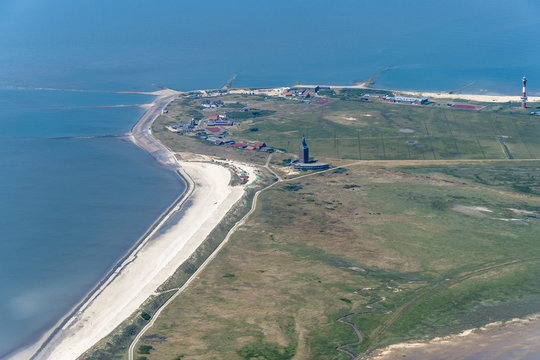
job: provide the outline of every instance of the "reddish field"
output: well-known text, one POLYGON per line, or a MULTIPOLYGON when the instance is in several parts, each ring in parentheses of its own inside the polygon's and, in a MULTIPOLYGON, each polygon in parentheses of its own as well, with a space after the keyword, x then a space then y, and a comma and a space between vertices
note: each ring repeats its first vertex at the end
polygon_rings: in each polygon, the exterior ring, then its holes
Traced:
POLYGON ((312 103, 318 105, 323 104, 325 104, 331 101, 329 100, 322 100, 312 103))

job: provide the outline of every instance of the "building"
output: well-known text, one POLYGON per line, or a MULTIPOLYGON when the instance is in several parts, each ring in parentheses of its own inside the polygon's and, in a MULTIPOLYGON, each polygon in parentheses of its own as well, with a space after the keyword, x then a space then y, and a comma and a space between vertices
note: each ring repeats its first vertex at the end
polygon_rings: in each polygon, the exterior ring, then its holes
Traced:
POLYGON ((310 162, 309 157, 309 149, 306 143, 304 135, 302 138, 302 143, 299 149, 299 157, 298 162, 293 163, 292 166, 294 169, 306 171, 309 170, 320 170, 329 168, 329 164, 320 162, 310 162))
POLYGON ((218 120, 212 121, 214 120, 208 120, 207 125, 207 126, 211 127, 218 126, 232 126, 235 124, 231 121, 227 120, 218 120))
POLYGON ((254 144, 255 149, 259 150, 264 147, 266 147, 266 144, 263 142, 255 142, 255 146, 254 144))
POLYGON ((302 143, 299 149, 299 162, 302 163, 309 163, 309 149, 307 146, 304 135, 302 138, 302 143))
POLYGON ((399 96, 395 96, 393 97, 385 97, 384 100, 391 102, 397 103, 408 104, 424 104, 428 102, 428 98, 425 97, 421 98, 415 98, 399 96))
POLYGON ((316 162, 314 163, 295 163, 292 165, 293 169, 305 171, 314 170, 322 170, 327 169, 329 168, 329 164, 320 162, 316 162))
POLYGON ((212 101, 209 100, 203 100, 201 104, 204 108, 214 108, 223 107, 224 105, 223 101, 219 100, 210 102, 212 101))

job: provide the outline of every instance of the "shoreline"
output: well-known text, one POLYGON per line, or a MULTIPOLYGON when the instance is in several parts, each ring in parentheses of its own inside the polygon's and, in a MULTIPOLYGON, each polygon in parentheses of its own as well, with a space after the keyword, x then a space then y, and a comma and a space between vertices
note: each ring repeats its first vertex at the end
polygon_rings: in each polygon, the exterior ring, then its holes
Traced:
POLYGON ((451 358, 455 359, 468 357, 473 358, 510 358, 516 355, 514 351, 525 343, 532 346, 521 350, 529 351, 531 347, 536 347, 536 352, 539 348, 540 332, 536 331, 534 337, 530 339, 530 328, 534 326, 536 330, 540 330, 540 313, 535 313, 522 318, 514 318, 510 320, 493 322, 480 327, 468 329, 461 332, 437 337, 423 341, 410 341, 393 344, 376 350, 366 357, 371 360, 387 360, 401 358, 420 360, 432 359, 435 355, 441 358, 451 358), (500 346, 501 342, 508 345, 507 349, 500 346))
POLYGON ((165 107, 181 93, 173 90, 165 89, 152 93, 156 97, 133 127, 129 135, 133 143, 150 154, 159 164, 176 173, 185 184, 185 189, 104 277, 89 293, 36 342, 9 355, 8 359, 72 359, 77 358, 117 327, 122 321, 136 311, 143 302, 155 293, 156 289, 192 254, 221 219, 244 193, 242 188, 229 186, 230 171, 220 166, 200 163, 187 163, 178 161, 174 155, 151 135, 150 126, 165 107), (184 215, 175 223, 170 225, 164 233, 154 236, 159 229, 179 210, 184 211, 184 215), (178 235, 180 227, 180 233, 189 233, 189 236, 178 235))
MULTIPOLYGON (((359 83, 355 85, 329 85, 317 84, 307 85, 301 84, 292 86, 289 88, 325 87, 332 89, 341 89, 374 90, 387 91, 407 95, 413 97, 429 97, 437 99, 449 99, 475 101, 479 102, 490 103, 521 102, 521 95, 484 94, 464 93, 450 93, 442 91, 403 90, 395 89, 387 89, 371 87, 364 83, 359 83)), ((540 96, 527 96, 527 102, 540 102, 540 96)))
MULTIPOLYGON (((204 181, 203 177, 192 178, 184 168, 190 168, 191 172, 201 174, 201 169, 213 165, 193 162, 188 163, 177 160, 175 155, 151 135, 151 125, 171 101, 177 98, 182 92, 169 89, 164 89, 154 92, 124 92, 156 96, 152 104, 138 105, 147 109, 132 128, 128 136, 134 144, 150 154, 159 164, 176 173, 179 178, 185 185, 185 189, 173 202, 152 224, 149 228, 117 262, 107 273, 87 294, 82 300, 78 303, 34 344, 7 356, 10 359, 64 359, 64 353, 60 354, 55 353, 57 347, 61 346, 72 334, 64 333, 79 323, 86 321, 83 315, 99 298, 110 286, 114 286, 115 280, 122 276, 123 272, 129 271, 129 267, 137 258, 139 253, 148 245, 162 236, 152 239, 153 235, 164 225, 171 216, 181 209, 192 196, 197 185, 204 181)), ((388 90, 396 93, 407 94, 411 96, 424 96, 441 99, 461 99, 489 103, 520 102, 521 98, 517 96, 494 95, 456 94, 393 90, 388 90)), ((367 87, 360 85, 352 86, 328 86, 332 88, 343 88, 366 89, 367 87)), ((80 352, 79 356, 101 339, 101 337, 80 352)), ((540 97, 529 97, 529 102, 540 102, 540 97)), ((184 216, 175 224, 171 224, 171 228, 176 229, 181 222, 184 216)), ((184 211, 189 212, 193 205, 189 205, 184 211)), ((95 326, 92 324, 86 324, 86 328, 95 326)), ((73 340, 69 347, 73 349, 73 340)), ((70 355, 66 355, 66 359, 71 359, 70 355)), ((129 315, 128 313, 118 324, 129 315)), ((246 89, 232 89, 241 91, 246 89)), ((182 264, 178 263, 174 269, 182 264)), ((101 336, 106 336, 110 331, 101 336)), ((310 85, 298 85, 304 87, 310 85)), ((228 199, 222 199, 223 203, 228 199)))
MULTIPOLYGON (((446 99, 463 100, 480 102, 485 103, 492 103, 521 102, 521 96, 503 95, 472 94, 461 93, 457 94, 452 94, 441 92, 408 91, 392 90, 391 91, 397 92, 411 96, 418 97, 429 97, 437 99, 446 99)), ((527 102, 540 102, 540 97, 536 96, 528 96, 527 102)))

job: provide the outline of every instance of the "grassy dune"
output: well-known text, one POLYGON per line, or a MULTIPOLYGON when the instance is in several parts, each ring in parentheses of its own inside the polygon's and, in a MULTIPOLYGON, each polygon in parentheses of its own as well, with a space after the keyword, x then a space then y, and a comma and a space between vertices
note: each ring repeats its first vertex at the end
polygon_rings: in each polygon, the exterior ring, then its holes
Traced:
MULTIPOLYGON (((344 349, 356 354, 377 346, 413 338, 424 338, 481 325, 487 322, 519 316, 540 310, 540 249, 537 236, 540 226, 540 220, 530 219, 509 209, 540 212, 540 199, 500 184, 486 184, 476 179, 442 173, 439 167, 388 167, 355 166, 342 173, 330 171, 276 186, 262 195, 257 211, 246 225, 239 230, 225 250, 203 273, 198 281, 168 307, 141 343, 152 346, 148 359, 172 359, 183 354, 182 359, 289 359, 294 355, 298 359, 348 359, 347 355, 336 350, 337 346, 347 344, 344 349), (348 314, 354 314, 347 319, 362 332, 364 339, 359 345, 352 327, 336 320, 348 314), (529 260, 466 276, 471 272, 521 259, 529 260), (492 211, 463 213, 463 209, 482 207, 492 211), (503 220, 510 218, 522 219, 522 222, 503 220), (400 317, 393 318, 404 307, 400 317)), ((500 177, 509 176, 509 162, 489 171, 500 177)), ((536 173, 540 163, 532 163, 522 168, 522 172, 536 173)), ((469 165, 469 172, 485 172, 484 164, 469 165)))
POLYGON ((374 99, 363 103, 355 93, 329 95, 333 101, 323 105, 255 96, 224 96, 225 108, 203 112, 199 99, 184 98, 174 102, 153 125, 153 133, 174 152, 191 152, 264 164, 266 156, 258 152, 213 146, 196 137, 175 135, 165 127, 227 110, 236 123, 226 136, 241 141, 262 141, 285 152, 274 154, 273 165, 281 165, 285 159, 294 157, 302 134, 306 134, 312 156, 338 165, 350 160, 399 160, 394 162, 367 162, 283 182, 261 194, 257 210, 195 282, 167 307, 138 345, 138 359, 347 359, 381 346, 406 340, 432 337, 540 311, 540 247, 537 240, 540 227, 540 161, 518 160, 540 158, 540 120, 509 104, 489 105, 479 111, 451 109, 442 101, 430 107, 387 104, 374 99), (239 111, 240 104, 251 109, 247 114, 239 111), (438 160, 437 164, 417 161, 438 160))
MULTIPOLYGON (((488 105, 480 111, 453 109, 442 103, 426 106, 388 104, 375 99, 365 102, 332 98, 332 102, 322 105, 307 104, 292 100, 246 96, 224 96, 223 101, 239 102, 258 111, 262 116, 231 118, 240 124, 229 129, 229 136, 238 140, 255 141, 264 141, 270 146, 296 154, 301 134, 306 135, 312 155, 316 157, 371 160, 396 159, 436 160, 441 159, 507 159, 501 140, 505 144, 511 157, 517 159, 531 159, 540 158, 540 144, 537 138, 540 133, 540 121, 525 111, 509 105, 488 105)), ((168 116, 162 116, 154 126, 154 131, 162 131, 165 125, 190 120, 195 111, 199 113, 198 118, 203 118, 217 112, 228 111, 232 114, 238 113, 237 109, 225 107, 218 110, 201 111, 199 99, 183 99, 171 104, 168 116)), ((168 145, 185 148, 188 143, 192 146, 197 140, 182 138, 170 134, 163 137, 168 145)), ((203 149, 197 145, 198 150, 231 156, 247 157, 247 153, 232 149, 217 148, 203 149)))

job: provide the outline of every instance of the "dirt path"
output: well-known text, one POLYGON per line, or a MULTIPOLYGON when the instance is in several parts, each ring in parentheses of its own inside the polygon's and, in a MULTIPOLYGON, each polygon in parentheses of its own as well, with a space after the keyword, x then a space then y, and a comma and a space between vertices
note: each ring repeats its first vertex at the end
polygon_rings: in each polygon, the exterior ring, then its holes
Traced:
MULTIPOLYGON (((134 348, 141 338, 154 324, 156 320, 164 309, 179 295, 186 290, 193 281, 199 277, 201 273, 208 265, 219 253, 228 242, 236 230, 243 225, 244 225, 247 220, 256 209, 259 195, 263 192, 281 182, 281 180, 279 180, 259 190, 255 194, 252 201, 252 205, 250 209, 229 231, 224 239, 220 244, 195 272, 191 276, 174 294, 173 296, 158 309, 150 321, 137 335, 130 345, 128 352, 128 356, 129 360, 134 360, 134 348)), ((270 163, 271 153, 268 157, 266 164, 270 163)), ((273 173, 273 171, 268 167, 269 171, 273 173)))
MULTIPOLYGON (((296 181, 296 180, 324 173, 351 166, 362 165, 405 165, 447 164, 479 162, 492 162, 509 161, 505 159, 458 160, 359 160, 321 171, 310 173, 296 177, 287 179, 282 179, 278 174, 273 171, 269 165, 273 154, 269 154, 265 163, 264 167, 279 180, 266 187, 257 191, 254 196, 251 208, 248 213, 230 229, 225 238, 222 242, 197 270, 175 294, 161 307, 156 312, 149 323, 139 332, 129 347, 128 356, 129 360, 134 360, 134 351, 135 347, 142 337, 153 325, 163 310, 195 280, 206 267, 219 253, 228 242, 230 238, 239 227, 242 226, 256 209, 259 195, 263 192, 279 183, 296 181)), ((453 279, 448 279, 441 281, 400 308, 382 328, 376 329, 376 333, 373 344, 379 339, 395 321, 397 321, 406 310, 426 296, 441 288, 475 275, 495 269, 520 263, 540 260, 540 258, 533 258, 513 261, 484 268, 471 272, 465 274, 453 279)), ((362 333, 355 324, 347 319, 358 315, 365 314, 365 311, 360 313, 353 313, 337 319, 337 321, 351 326, 357 337, 357 341, 338 346, 337 350, 342 352, 355 360, 363 358, 375 349, 370 346, 364 353, 357 355, 346 349, 345 346, 359 344, 364 340, 362 333)), ((522 161, 540 160, 540 159, 527 159, 522 161)))
POLYGON ((358 355, 356 355, 349 351, 342 348, 348 345, 353 345, 361 343, 363 340, 362 332, 352 323, 348 319, 355 316, 369 313, 370 312, 352 313, 336 320, 352 327, 355 332, 358 339, 357 342, 340 345, 337 349, 350 356, 351 359, 356 360, 364 359, 368 355, 375 349, 374 346, 381 337, 402 315, 402 314, 412 306, 427 296, 440 289, 451 285, 459 281, 493 270, 513 265, 529 262, 539 261, 540 257, 533 257, 535 258, 524 259, 511 261, 486 267, 470 272, 464 274, 455 278, 442 280, 433 286, 417 296, 397 310, 387 323, 376 329, 372 342, 372 345, 364 352, 358 355))

